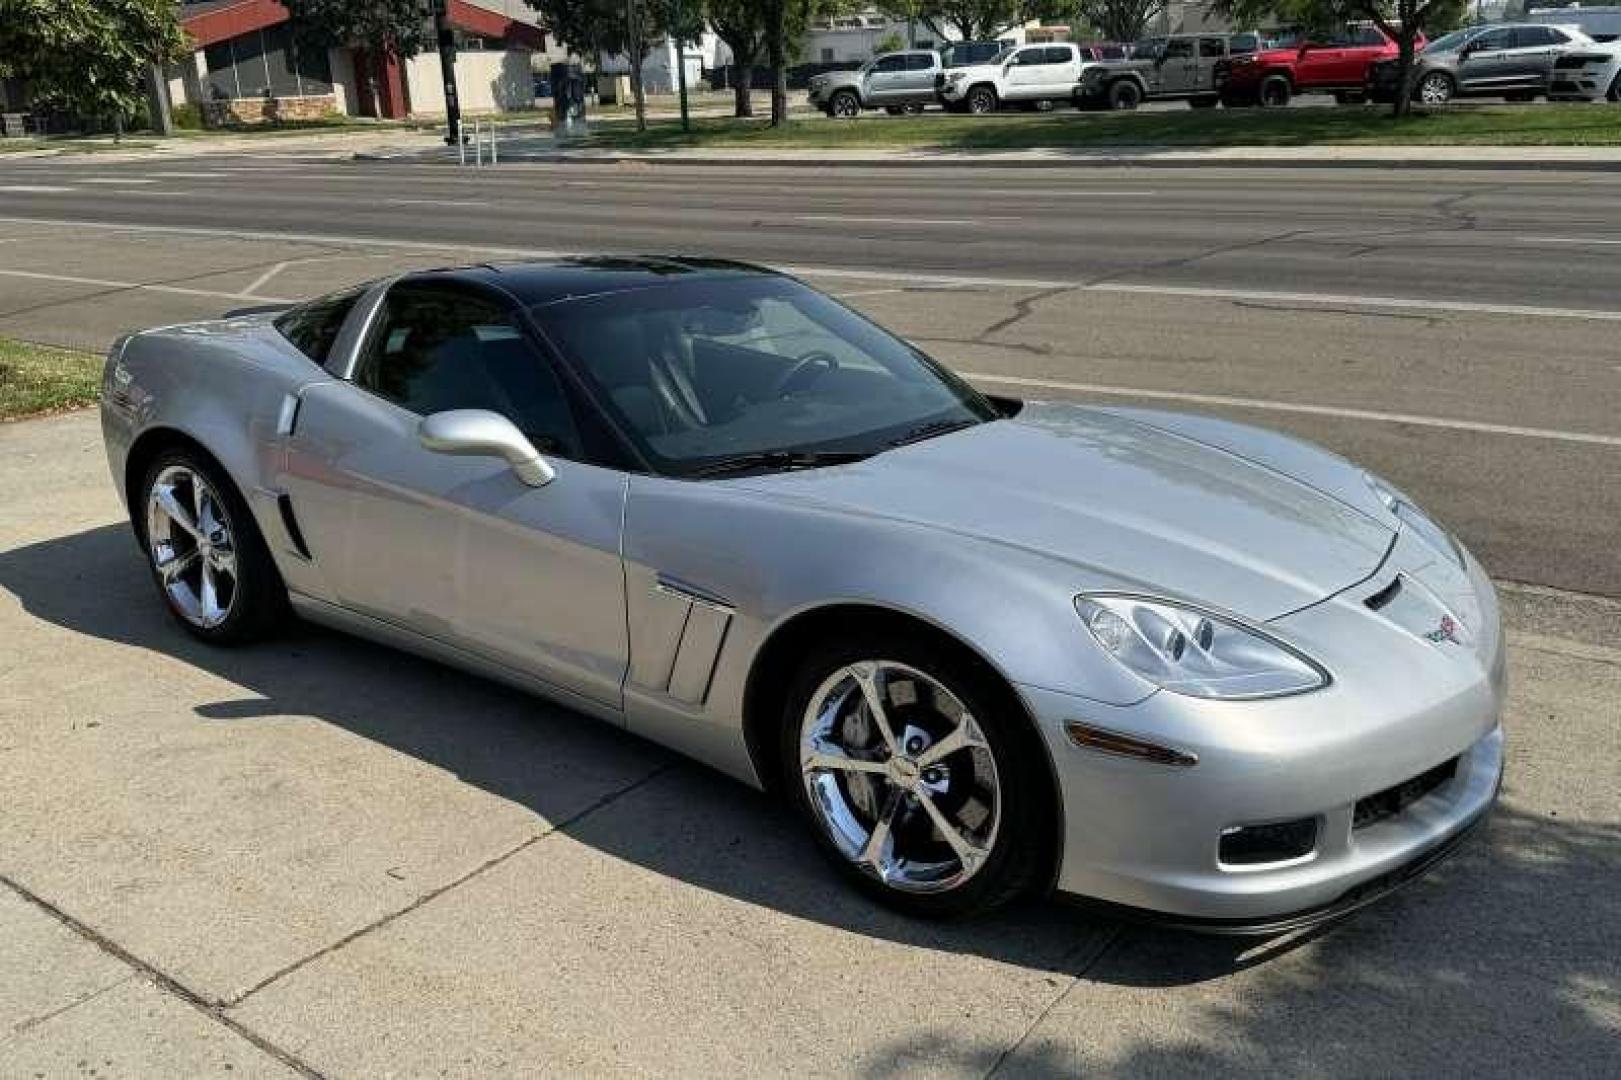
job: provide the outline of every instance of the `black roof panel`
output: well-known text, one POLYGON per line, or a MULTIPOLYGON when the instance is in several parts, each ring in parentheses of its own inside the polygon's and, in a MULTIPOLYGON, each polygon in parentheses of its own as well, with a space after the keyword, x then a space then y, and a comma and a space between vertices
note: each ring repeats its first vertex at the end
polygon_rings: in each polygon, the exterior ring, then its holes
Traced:
POLYGON ((773 270, 730 260, 695 257, 631 257, 601 256, 479 264, 436 272, 461 279, 477 281, 509 293, 525 306, 535 306, 569 299, 643 288, 680 279, 691 280, 776 275, 773 270))

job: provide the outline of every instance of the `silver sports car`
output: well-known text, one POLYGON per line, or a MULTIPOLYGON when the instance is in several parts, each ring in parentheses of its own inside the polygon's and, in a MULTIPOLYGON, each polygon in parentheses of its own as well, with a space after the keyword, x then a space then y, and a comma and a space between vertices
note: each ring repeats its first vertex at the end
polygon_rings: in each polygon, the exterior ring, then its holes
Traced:
POLYGON ((289 612, 505 680, 644 735, 796 803, 817 842, 856 886, 913 914, 959 915, 1050 890, 1178 924, 1235 932, 1277 930, 1343 914, 1385 893, 1448 853, 1493 804, 1502 768, 1503 643, 1494 589, 1470 553, 1396 488, 1336 456, 1291 438, 1221 420, 1138 409, 1043 404, 983 395, 915 348, 789 276, 711 259, 603 259, 484 266, 407 274, 287 308, 138 333, 115 344, 106 366, 103 425, 111 469, 164 602, 188 632, 224 645, 259 637, 289 612))

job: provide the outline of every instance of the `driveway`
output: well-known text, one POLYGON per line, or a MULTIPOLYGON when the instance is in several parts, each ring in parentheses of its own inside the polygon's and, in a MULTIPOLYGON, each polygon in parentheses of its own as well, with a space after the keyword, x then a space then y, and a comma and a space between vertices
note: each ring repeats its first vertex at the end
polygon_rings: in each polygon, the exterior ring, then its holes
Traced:
POLYGON ((1123 926, 1047 903, 967 925, 912 923, 870 906, 841 887, 788 817, 763 798, 617 730, 421 660, 307 627, 251 650, 212 650, 189 640, 161 612, 108 481, 93 413, 0 426, 0 1075, 762 1074, 1007 1074, 1614 1075, 1621 1028, 1621 685, 1621 605, 1521 587, 1504 593, 1511 629, 1510 761, 1503 805, 1482 837, 1422 882, 1350 922, 1313 934, 1265 942, 1211 939, 1123 926))

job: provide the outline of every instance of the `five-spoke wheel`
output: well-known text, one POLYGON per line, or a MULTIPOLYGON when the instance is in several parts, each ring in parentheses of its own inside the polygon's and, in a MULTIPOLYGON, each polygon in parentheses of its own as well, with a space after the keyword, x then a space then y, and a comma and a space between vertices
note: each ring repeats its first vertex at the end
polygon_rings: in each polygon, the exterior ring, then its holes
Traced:
POLYGON ((1042 749, 1014 696, 967 653, 906 635, 867 638, 859 634, 825 646, 805 664, 791 691, 784 719, 784 781, 834 863, 866 891, 915 915, 942 916, 965 914, 995 906, 1034 887, 1052 853, 1051 810, 1042 749))

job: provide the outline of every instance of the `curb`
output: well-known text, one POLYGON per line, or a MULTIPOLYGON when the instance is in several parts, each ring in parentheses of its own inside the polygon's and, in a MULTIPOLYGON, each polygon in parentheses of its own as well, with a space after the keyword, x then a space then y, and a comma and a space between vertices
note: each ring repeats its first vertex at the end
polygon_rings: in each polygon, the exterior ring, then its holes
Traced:
MULTIPOLYGON (((1106 168, 1185 169, 1211 168, 1258 169, 1411 169, 1416 170, 1621 172, 1621 156, 1611 159, 1521 158, 1487 158, 1433 159, 1361 157, 1353 158, 1191 157, 1162 158, 1121 154, 1077 157, 1017 159, 964 156, 922 158, 878 157, 838 157, 794 158, 717 155, 663 156, 628 153, 591 153, 507 151, 499 165, 621 165, 626 164, 693 167, 844 168, 906 169, 911 168, 1047 169, 1106 168)), ((358 152, 352 158, 357 161, 456 166, 456 160, 358 152)))

